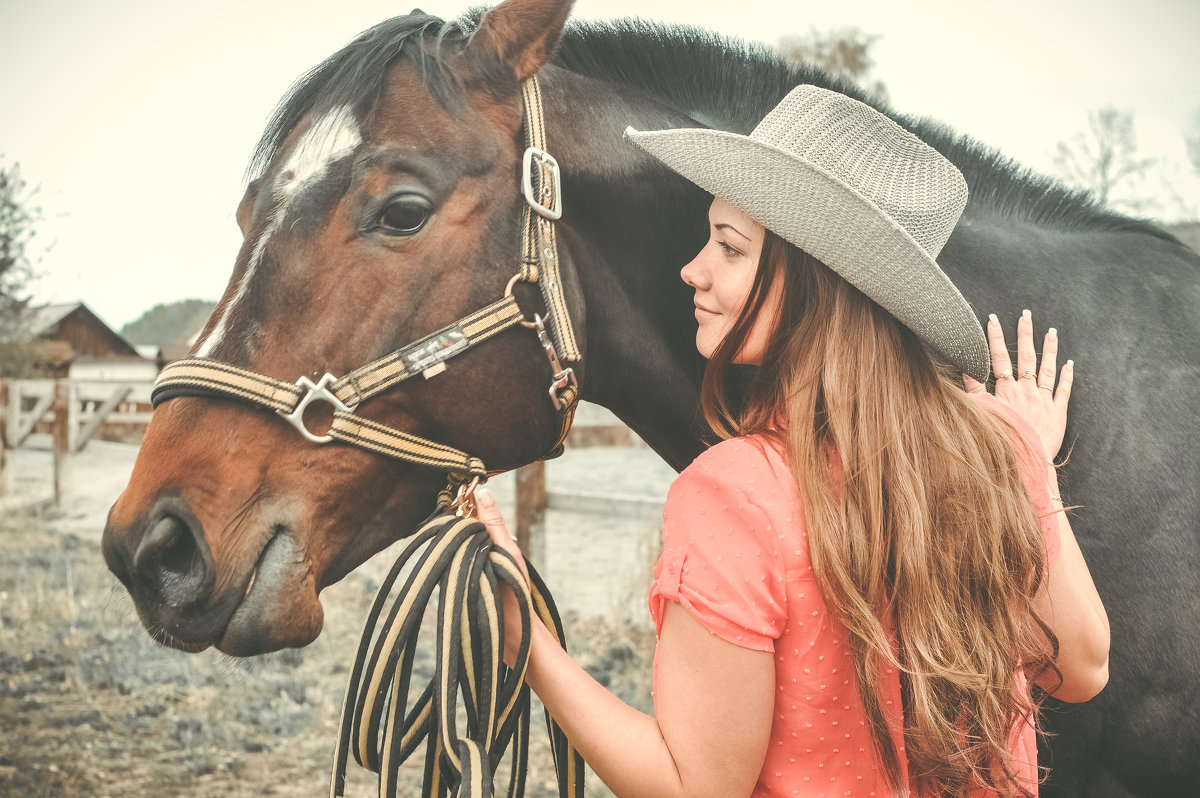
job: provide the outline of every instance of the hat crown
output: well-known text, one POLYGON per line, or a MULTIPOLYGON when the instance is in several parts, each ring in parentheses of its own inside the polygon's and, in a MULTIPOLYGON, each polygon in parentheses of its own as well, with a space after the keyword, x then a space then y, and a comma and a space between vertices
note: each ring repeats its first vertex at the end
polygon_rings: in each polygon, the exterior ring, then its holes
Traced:
POLYGON ((792 90, 758 125, 749 137, 799 157, 867 198, 910 235, 933 259, 940 253, 967 203, 967 185, 959 170, 940 153, 878 111, 851 97, 803 84, 792 90))

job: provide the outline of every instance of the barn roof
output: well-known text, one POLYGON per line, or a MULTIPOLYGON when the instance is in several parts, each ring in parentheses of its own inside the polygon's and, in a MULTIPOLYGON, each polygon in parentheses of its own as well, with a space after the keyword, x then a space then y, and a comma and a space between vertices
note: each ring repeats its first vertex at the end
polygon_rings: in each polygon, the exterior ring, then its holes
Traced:
POLYGON ((28 328, 32 338, 37 338, 48 332, 53 331, 61 321, 73 311, 83 305, 79 302, 54 304, 29 309, 29 315, 28 328))
MULTIPOLYGON (((88 329, 93 340, 81 348, 92 349, 99 347, 104 351, 88 352, 94 355, 129 357, 142 357, 136 348, 111 328, 82 302, 47 305, 31 309, 28 324, 31 339, 61 340, 63 323, 69 319, 88 329)), ((70 341, 79 353, 82 341, 70 341)))

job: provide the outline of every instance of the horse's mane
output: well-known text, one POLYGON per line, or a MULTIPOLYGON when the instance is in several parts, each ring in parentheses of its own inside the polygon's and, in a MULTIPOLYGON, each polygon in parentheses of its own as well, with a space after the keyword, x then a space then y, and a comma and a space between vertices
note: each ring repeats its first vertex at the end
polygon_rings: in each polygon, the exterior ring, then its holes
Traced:
POLYGON ((962 171, 970 189, 970 206, 983 206, 1002 215, 1067 229, 1136 230, 1166 238, 1171 236, 1149 222, 1134 219, 1103 209, 1088 193, 1069 189, 1053 179, 1035 173, 995 150, 932 120, 898 114, 885 103, 816 66, 791 64, 767 45, 746 42, 689 26, 667 25, 635 19, 606 22, 574 22, 568 26, 555 58, 557 64, 580 74, 634 88, 704 124, 745 134, 797 84, 809 83, 840 91, 876 108, 944 154, 962 171))
MULTIPOLYGON (((815 66, 791 64, 766 45, 752 44, 693 27, 626 19, 610 22, 570 22, 554 58, 556 64, 576 73, 638 90, 706 125, 746 134, 794 85, 810 83, 842 92, 874 106, 944 154, 963 172, 971 192, 967 211, 980 206, 1002 215, 1066 229, 1136 230, 1167 238, 1171 237, 1153 225, 1105 210, 1086 193, 1072 190, 935 121, 901 115, 854 84, 842 80, 815 66)), ((382 94, 389 65, 402 59, 416 66, 440 102, 452 103, 458 91, 438 56, 444 44, 461 47, 487 9, 477 7, 453 23, 419 12, 387 20, 366 31, 297 81, 277 108, 257 145, 248 171, 252 177, 260 174, 297 124, 313 110, 348 104, 361 117, 369 117, 382 94)))

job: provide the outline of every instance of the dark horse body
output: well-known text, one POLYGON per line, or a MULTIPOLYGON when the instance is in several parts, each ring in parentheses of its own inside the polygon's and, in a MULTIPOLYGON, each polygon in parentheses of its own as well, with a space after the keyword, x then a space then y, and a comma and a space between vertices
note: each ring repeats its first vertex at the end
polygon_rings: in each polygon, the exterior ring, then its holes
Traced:
MULTIPOLYGON (((1074 525, 1113 624, 1111 680, 1101 697, 1077 707, 1048 703, 1050 796, 1190 795, 1200 780, 1200 454, 1200 257, 1152 226, 1110 214, 929 122, 896 117, 960 166, 971 188, 971 202, 939 261, 978 311, 997 311, 1009 329, 1022 306, 1059 328, 1065 353, 1080 364, 1068 437, 1076 452, 1066 468, 1066 498, 1079 506, 1074 525)), ((534 0, 510 0, 485 19, 471 39, 419 13, 383 24, 325 64, 287 101, 262 142, 260 170, 238 212, 246 239, 229 288, 203 335, 199 353, 285 380, 346 372, 497 298, 516 268, 520 126, 519 81, 544 65, 571 4, 534 0)), ((696 353, 690 294, 677 272, 702 244, 707 195, 645 159, 621 138, 626 124, 645 129, 706 124, 745 132, 795 84, 809 81, 852 93, 857 90, 693 31, 635 30, 617 27, 569 30, 554 61, 541 69, 550 149, 562 165, 565 214, 558 228, 568 299, 586 342, 580 380, 584 398, 609 407, 678 469, 703 449, 695 413, 702 362, 696 353)), ((321 629, 320 590, 405 533, 428 512, 445 476, 340 446, 311 445, 274 416, 232 402, 181 398, 158 408, 130 484, 111 512, 104 542, 106 559, 130 590, 146 627, 163 642, 193 651, 213 644, 230 653, 248 654, 310 642, 321 629)), ((546 398, 547 364, 531 334, 516 328, 453 361, 447 374, 375 398, 358 412, 465 449, 497 469, 528 463, 553 446, 555 420, 546 398)))

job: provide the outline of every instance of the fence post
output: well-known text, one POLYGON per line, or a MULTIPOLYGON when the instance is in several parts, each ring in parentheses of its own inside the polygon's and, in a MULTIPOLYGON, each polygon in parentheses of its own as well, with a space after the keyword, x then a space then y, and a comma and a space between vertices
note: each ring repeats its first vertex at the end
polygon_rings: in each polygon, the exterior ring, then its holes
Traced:
POLYGON ((79 418, 81 414, 81 408, 78 395, 79 387, 77 383, 68 379, 67 384, 68 388, 67 407, 68 418, 67 431, 67 452, 72 453, 76 451, 79 426, 79 418))
POLYGON ((543 570, 545 563, 545 552, 544 517, 548 502, 545 478, 545 462, 539 460, 516 470, 515 477, 516 509, 516 536, 518 544, 538 569, 543 570))
POLYGON ((68 379, 59 378, 54 381, 54 396, 52 408, 54 416, 53 425, 53 491, 55 506, 62 507, 65 487, 69 477, 70 445, 72 415, 70 411, 71 397, 70 383, 68 379))
POLYGON ((7 379, 0 378, 0 498, 9 493, 9 474, 10 470, 8 460, 8 414, 7 410, 9 402, 9 383, 7 379))
POLYGON ((21 399, 20 381, 12 379, 5 379, 7 398, 7 404, 3 418, 0 422, 4 425, 7 444, 14 448, 19 444, 16 439, 19 422, 21 399))

